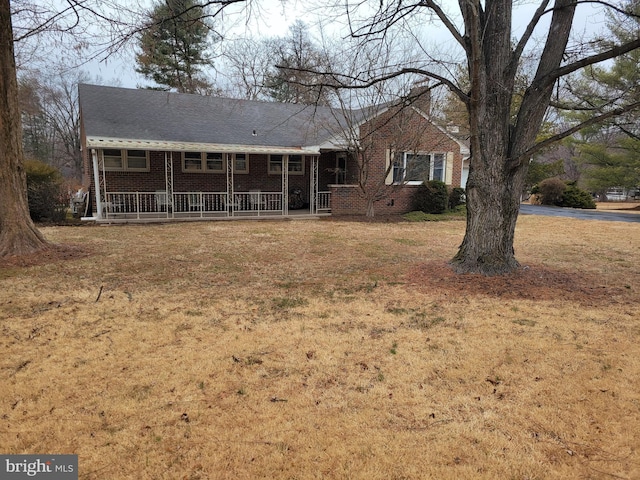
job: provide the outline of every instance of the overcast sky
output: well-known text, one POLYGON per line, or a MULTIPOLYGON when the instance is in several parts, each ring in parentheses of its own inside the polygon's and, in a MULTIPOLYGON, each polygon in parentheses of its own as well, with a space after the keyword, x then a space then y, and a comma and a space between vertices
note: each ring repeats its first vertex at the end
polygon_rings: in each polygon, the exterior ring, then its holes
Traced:
MULTIPOLYGON (((338 37, 347 35, 345 16, 332 19, 326 5, 331 2, 318 0, 251 0, 250 2, 232 5, 225 9, 222 28, 227 39, 242 37, 274 37, 287 35, 289 26, 298 19, 303 20, 310 28, 311 34, 317 38, 323 35, 338 37)), ((135 73, 135 64, 133 51, 134 43, 105 59, 93 60, 80 67, 89 74, 91 78, 103 83, 132 88, 152 83, 135 73)), ((579 6, 574 32, 601 30, 604 26, 604 17, 600 7, 579 6)), ((423 25, 415 29, 428 39, 431 48, 442 48, 449 42, 453 42, 447 31, 439 24, 423 25)), ((520 35, 539 2, 520 2, 514 16, 514 35, 520 35)), ((78 49, 76 54, 67 46, 64 51, 51 54, 47 59, 58 57, 55 61, 73 68, 79 62, 73 58, 88 55, 86 50, 78 49)), ((442 3, 446 11, 456 14, 459 10, 457 0, 444 0, 442 3)), ((153 4, 148 0, 138 0, 142 6, 153 4)), ((538 31, 543 34, 545 29, 543 23, 538 31)), ((134 5, 134 0, 128 4, 134 5)))

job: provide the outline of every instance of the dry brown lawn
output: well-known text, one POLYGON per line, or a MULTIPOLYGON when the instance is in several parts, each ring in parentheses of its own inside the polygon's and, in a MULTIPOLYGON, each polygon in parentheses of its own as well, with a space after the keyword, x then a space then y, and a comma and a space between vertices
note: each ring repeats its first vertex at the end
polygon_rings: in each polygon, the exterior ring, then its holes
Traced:
POLYGON ((640 225, 523 215, 517 228, 516 253, 524 269, 504 279, 453 275, 446 266, 463 237, 464 222, 370 223, 347 221, 247 221, 135 226, 43 227, 47 239, 75 247, 26 262, 4 262, 0 267, 0 453, 78 453, 81 479, 640 479, 640 225))

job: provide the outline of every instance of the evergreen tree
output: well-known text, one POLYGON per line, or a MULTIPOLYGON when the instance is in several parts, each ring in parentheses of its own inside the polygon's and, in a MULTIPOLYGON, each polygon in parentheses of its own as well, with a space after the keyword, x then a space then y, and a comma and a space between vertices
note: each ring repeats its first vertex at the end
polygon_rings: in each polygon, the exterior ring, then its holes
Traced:
MULTIPOLYGON (((580 139, 576 140, 580 153, 579 158, 586 180, 585 184, 590 191, 596 192, 603 196, 607 189, 614 187, 632 188, 640 184, 640 134, 639 109, 613 118, 604 124, 591 127, 582 131, 580 139)), ((570 119, 586 120, 601 108, 613 105, 640 101, 640 48, 615 58, 610 66, 601 67, 591 66, 583 71, 580 78, 572 85, 572 90, 582 109, 566 115, 570 119)), ((610 15, 608 23, 612 38, 621 43, 640 36, 640 1, 630 0, 625 7, 632 16, 610 15)), ((611 46, 611 40, 601 40, 605 46, 611 46)))
POLYGON ((208 52, 208 41, 212 27, 206 22, 203 8, 191 0, 165 0, 154 7, 139 39, 140 52, 136 54, 137 72, 161 86, 183 93, 191 93, 208 94, 212 93, 212 85, 203 75, 201 69, 212 64, 208 52))

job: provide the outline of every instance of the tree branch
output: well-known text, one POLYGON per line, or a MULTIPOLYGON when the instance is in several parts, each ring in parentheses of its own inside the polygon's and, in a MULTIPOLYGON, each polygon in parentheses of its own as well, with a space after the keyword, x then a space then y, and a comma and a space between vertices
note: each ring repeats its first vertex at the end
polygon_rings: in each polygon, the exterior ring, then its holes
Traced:
POLYGON ((445 85, 466 104, 468 101, 468 95, 464 92, 449 79, 433 72, 417 68, 403 68, 391 73, 365 81, 355 76, 343 74, 337 74, 334 72, 321 72, 311 69, 286 67, 282 65, 276 65, 276 68, 291 70, 307 73, 330 78, 336 81, 332 83, 324 82, 316 83, 312 86, 327 87, 335 89, 356 90, 363 90, 384 82, 404 75, 415 74, 430 78, 436 80, 441 84, 445 85))
POLYGON ((518 67, 524 49, 540 20, 545 13, 550 0, 544 0, 538 8, 527 26, 525 31, 514 51, 512 56, 511 63, 509 67, 510 71, 514 72, 518 67))
POLYGON ((640 37, 630 42, 616 46, 604 52, 587 57, 573 63, 560 67, 557 69, 540 78, 540 83, 545 84, 552 83, 559 78, 566 76, 582 68, 614 58, 630 52, 640 47, 640 37))
POLYGON ((467 49, 464 39, 462 35, 441 8, 438 4, 431 0, 422 0, 421 5, 425 6, 431 9, 437 16, 442 22, 455 39, 466 51, 467 49))
POLYGON ((518 164, 524 159, 528 159, 534 154, 550 145, 571 135, 585 128, 595 124, 601 123, 610 118, 615 117, 633 110, 640 108, 640 101, 637 101, 623 107, 618 108, 591 118, 572 127, 571 128, 550 137, 541 142, 537 143, 518 157, 518 164))

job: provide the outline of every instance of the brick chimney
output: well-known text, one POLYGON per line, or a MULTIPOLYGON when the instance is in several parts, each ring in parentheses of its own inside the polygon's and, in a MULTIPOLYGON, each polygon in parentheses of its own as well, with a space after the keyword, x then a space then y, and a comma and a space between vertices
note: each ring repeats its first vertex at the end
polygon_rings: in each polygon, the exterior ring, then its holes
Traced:
POLYGON ((413 84, 411 89, 407 98, 407 104, 417 108, 426 115, 430 115, 431 97, 429 82, 429 80, 422 80, 413 84))

